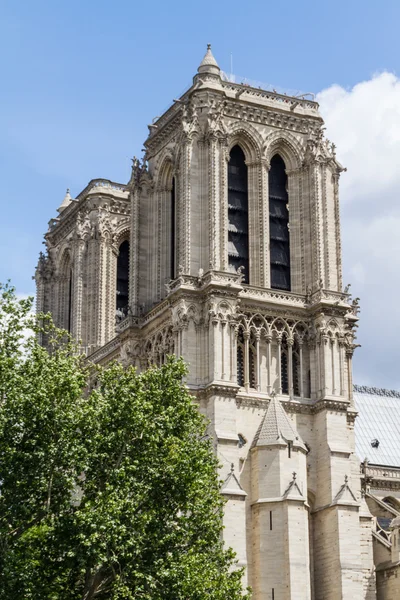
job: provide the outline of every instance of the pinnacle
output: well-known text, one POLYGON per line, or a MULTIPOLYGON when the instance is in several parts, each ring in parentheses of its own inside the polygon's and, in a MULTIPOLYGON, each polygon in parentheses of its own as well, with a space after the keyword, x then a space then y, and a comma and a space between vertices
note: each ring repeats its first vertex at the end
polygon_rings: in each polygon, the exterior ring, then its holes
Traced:
POLYGON ((203 59, 198 68, 198 73, 206 73, 219 74, 220 69, 216 60, 212 53, 211 48, 211 44, 208 44, 206 53, 203 59))
POLYGON ((57 210, 60 213, 67 208, 72 201, 72 198, 70 194, 70 190, 71 189, 67 188, 65 197, 64 198, 61 204, 57 210))

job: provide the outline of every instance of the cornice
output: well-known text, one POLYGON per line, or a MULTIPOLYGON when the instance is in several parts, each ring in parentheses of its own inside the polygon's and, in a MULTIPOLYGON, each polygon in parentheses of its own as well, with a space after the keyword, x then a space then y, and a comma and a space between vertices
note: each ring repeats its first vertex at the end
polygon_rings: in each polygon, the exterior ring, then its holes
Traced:
POLYGON ((230 99, 226 99, 223 115, 227 118, 254 123, 260 125, 268 126, 272 128, 291 131, 303 135, 308 135, 310 132, 310 125, 312 131, 318 131, 321 125, 322 119, 320 116, 303 115, 296 115, 285 110, 272 106, 261 105, 249 102, 241 102, 230 99))
MULTIPOLYGON (((54 219, 49 222, 49 231, 44 235, 55 247, 62 240, 69 235, 76 225, 78 215, 81 211, 96 210, 103 208, 99 205, 90 206, 90 202, 94 200, 94 196, 82 196, 83 192, 81 192, 79 201, 77 201, 72 205, 67 208, 68 214, 63 213, 57 220, 54 219)), ((108 202, 107 209, 111 216, 129 217, 130 211, 129 197, 124 200, 120 198, 116 198, 111 194, 108 198, 103 198, 103 193, 95 197, 100 201, 105 199, 108 202)))
POLYGON ((327 398, 316 401, 314 405, 314 412, 317 413, 321 411, 326 410, 337 412, 345 412, 347 413, 350 406, 350 401, 342 399, 338 399, 331 397, 332 398, 327 398))

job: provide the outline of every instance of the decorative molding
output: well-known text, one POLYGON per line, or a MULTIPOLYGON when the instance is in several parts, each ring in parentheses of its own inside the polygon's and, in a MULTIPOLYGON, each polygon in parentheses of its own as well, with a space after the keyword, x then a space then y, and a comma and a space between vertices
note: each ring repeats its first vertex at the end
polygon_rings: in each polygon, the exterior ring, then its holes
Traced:
MULTIPOLYGON (((400 391, 381 388, 373 387, 362 385, 353 384, 353 391, 363 394, 377 395, 383 397, 400 398, 400 391)), ((400 409, 400 404, 399 407, 400 409)))

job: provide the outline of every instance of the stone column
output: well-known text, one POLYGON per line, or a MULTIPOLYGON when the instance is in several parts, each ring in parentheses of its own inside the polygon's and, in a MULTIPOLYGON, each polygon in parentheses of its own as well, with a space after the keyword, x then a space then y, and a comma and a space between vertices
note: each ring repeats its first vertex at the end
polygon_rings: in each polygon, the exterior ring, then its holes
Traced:
POLYGON ((130 254, 129 269, 130 273, 129 300, 129 305, 133 314, 134 315, 138 315, 139 305, 138 299, 139 281, 139 205, 140 201, 139 194, 139 189, 136 185, 131 192, 131 223, 130 246, 130 254))
POLYGON ((190 273, 191 255, 191 229, 190 225, 191 213, 191 186, 190 175, 192 151, 192 140, 187 136, 182 146, 181 159, 179 173, 179 187, 177 197, 180 218, 178 230, 179 244, 178 264, 182 265, 185 274, 190 273))
POLYGON ((266 339, 266 356, 267 378, 267 394, 270 395, 271 393, 271 346, 272 336, 267 334, 266 339))
POLYGON ((228 171, 229 155, 226 137, 220 140, 220 228, 221 226, 220 235, 220 266, 221 270, 228 271, 228 248, 227 244, 228 240, 228 180, 227 173, 228 171))
POLYGON ((282 395, 282 378, 281 357, 281 346, 282 340, 281 336, 278 336, 277 339, 278 360, 277 362, 278 376, 278 394, 282 395))
POLYGON ((260 237, 260 243, 259 254, 260 268, 259 285, 263 287, 270 287, 269 241, 270 237, 269 224, 269 207, 268 180, 270 164, 266 159, 261 159, 260 170, 259 205, 260 237))
POLYGON ((218 137, 214 134, 209 134, 208 141, 208 161, 209 183, 209 241, 210 269, 220 270, 221 266, 220 245, 221 228, 220 219, 220 184, 219 177, 220 173, 219 150, 218 137))
POLYGON ((260 333, 256 332, 255 336, 256 342, 256 370, 256 387, 257 391, 260 391, 260 359, 261 361, 260 352, 260 333))
MULTIPOLYGON (((300 389, 300 396, 302 400, 304 398, 304 394, 303 365, 303 339, 299 337, 298 341, 299 349, 299 367, 300 389)), ((310 393, 311 395, 311 391, 310 389, 310 393)))
POLYGON ((260 162, 246 162, 248 174, 248 214, 249 268, 249 283, 252 285, 261 285, 261 270, 260 251, 261 243, 260 213, 261 193, 261 166, 260 162))
POLYGON ((297 169, 287 170, 286 171, 288 179, 287 183, 288 189, 289 230, 290 250, 290 263, 291 285, 291 291, 298 293, 305 293, 305 281, 303 276, 304 272, 304 233, 303 229, 304 219, 301 213, 300 200, 300 186, 301 170, 297 169))
POLYGON ((333 337, 330 341, 331 360, 332 380, 332 394, 335 395, 336 393, 335 371, 335 340, 333 337))
POLYGON ((83 258, 85 247, 85 243, 83 239, 77 238, 74 243, 74 279, 73 286, 74 308, 72 320, 72 333, 76 340, 82 340, 82 321, 83 299, 83 279, 84 275, 83 270, 83 258))
POLYGON ((249 341, 250 335, 249 331, 244 331, 243 336, 244 334, 244 386, 247 392, 248 392, 250 385, 250 372, 249 341))

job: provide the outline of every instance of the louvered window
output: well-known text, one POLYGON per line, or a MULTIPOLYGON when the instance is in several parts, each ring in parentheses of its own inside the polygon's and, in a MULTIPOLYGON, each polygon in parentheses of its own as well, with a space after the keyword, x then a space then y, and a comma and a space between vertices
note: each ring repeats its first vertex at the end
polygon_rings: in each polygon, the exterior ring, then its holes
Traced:
POLYGON ((116 298, 116 309, 127 315, 127 311, 129 300, 129 241, 123 241, 119 248, 119 254, 117 260, 117 275, 116 298))
POLYGON ((231 151, 228 166, 228 262, 230 271, 237 272, 238 267, 244 267, 244 282, 249 283, 249 253, 248 230, 248 193, 247 170, 244 153, 239 146, 235 146, 231 151))
POLYGON ((295 343, 293 349, 293 392, 295 396, 300 396, 300 367, 299 348, 297 343, 295 343))
POLYGON ((245 382, 244 381, 244 340, 243 333, 241 330, 238 335, 237 344, 237 381, 238 385, 243 387, 245 382))
POLYGON ((269 183, 270 249, 271 288, 290 290, 290 253, 289 230, 289 222, 287 180, 284 161, 279 155, 275 155, 271 161, 271 167, 269 173, 269 183))
POLYGON ((288 368, 288 355, 287 346, 285 342, 283 342, 281 348, 281 386, 283 394, 289 394, 288 368))

